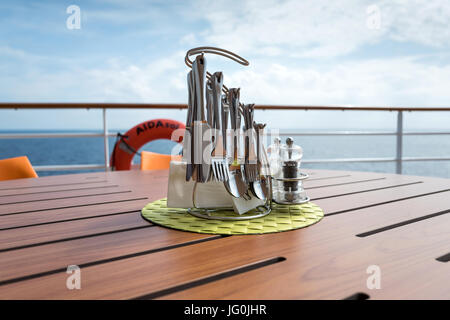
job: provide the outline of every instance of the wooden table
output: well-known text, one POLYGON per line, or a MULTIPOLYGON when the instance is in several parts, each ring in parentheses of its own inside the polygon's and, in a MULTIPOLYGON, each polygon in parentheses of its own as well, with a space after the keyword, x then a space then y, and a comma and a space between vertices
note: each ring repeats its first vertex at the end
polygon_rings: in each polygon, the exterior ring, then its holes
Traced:
POLYGON ((152 225, 140 216, 140 210, 146 203, 166 196, 167 171, 130 171, 68 175, 0 182, 0 299, 281 299, 344 299, 348 297, 378 299, 450 299, 450 180, 388 174, 316 170, 306 170, 312 175, 305 183, 309 197, 324 209, 325 218, 317 224, 304 229, 265 235, 219 236, 183 232, 152 225), (78 265, 81 271, 81 290, 66 288, 68 265, 78 265), (380 289, 367 285, 367 279, 378 275, 380 270, 380 289))

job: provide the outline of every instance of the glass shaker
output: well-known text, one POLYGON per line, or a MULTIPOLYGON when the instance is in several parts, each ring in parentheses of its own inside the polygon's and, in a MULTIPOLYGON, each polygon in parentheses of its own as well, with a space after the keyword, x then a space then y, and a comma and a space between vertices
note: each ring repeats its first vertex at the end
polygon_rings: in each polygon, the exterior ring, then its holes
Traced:
POLYGON ((278 189, 274 196, 274 200, 279 203, 293 204, 306 202, 308 199, 302 185, 302 181, 307 178, 307 175, 300 172, 300 167, 303 154, 303 150, 299 145, 295 145, 293 139, 289 137, 286 139, 286 143, 280 146, 279 166, 280 170, 278 177, 274 177, 277 182, 278 189))
POLYGON ((275 177, 278 177, 280 173, 281 169, 279 165, 280 161, 280 155, 281 139, 278 137, 274 139, 274 143, 269 146, 267 150, 268 156, 271 175, 275 177))

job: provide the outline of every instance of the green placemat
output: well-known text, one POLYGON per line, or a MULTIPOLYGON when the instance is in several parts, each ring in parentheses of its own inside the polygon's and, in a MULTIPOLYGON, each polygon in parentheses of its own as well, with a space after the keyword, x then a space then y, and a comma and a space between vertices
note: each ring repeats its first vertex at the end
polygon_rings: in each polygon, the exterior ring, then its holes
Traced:
MULTIPOLYGON (((175 208, 167 208, 166 203, 166 199, 161 199, 148 204, 142 209, 142 216, 146 219, 156 224, 175 229, 200 233, 213 234, 259 234, 281 232, 306 227, 318 222, 323 218, 324 214, 321 208, 311 202, 299 205, 283 205, 273 204, 272 212, 265 217, 248 220, 233 221, 225 220, 213 220, 198 218, 188 214, 187 209, 175 208)), ((217 214, 223 216, 237 216, 233 211, 218 211, 217 214)))

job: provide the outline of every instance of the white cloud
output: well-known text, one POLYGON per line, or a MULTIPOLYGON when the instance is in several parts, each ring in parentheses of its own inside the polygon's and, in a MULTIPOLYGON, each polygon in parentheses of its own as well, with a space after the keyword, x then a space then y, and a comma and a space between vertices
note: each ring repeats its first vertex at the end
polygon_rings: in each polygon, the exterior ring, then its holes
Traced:
MULTIPOLYGON (((260 104, 317 105, 344 105, 348 104, 372 106, 378 105, 431 106, 447 106, 450 99, 448 88, 450 81, 450 66, 439 66, 418 63, 416 58, 402 58, 378 59, 342 62, 319 68, 315 65, 307 66, 298 66, 281 61, 275 62, 264 59, 257 59, 248 67, 229 72, 225 70, 226 84, 230 87, 242 87, 241 94, 244 101, 260 104)), ((16 101, 85 101, 130 102, 185 102, 187 97, 186 84, 186 68, 183 63, 184 52, 178 52, 170 56, 158 59, 146 65, 128 64, 112 59, 103 68, 89 69, 78 68, 60 73, 48 74, 40 74, 36 70, 27 78, 18 75, 2 80, 4 86, 15 90, 16 101)))
POLYGON ((302 55, 336 55, 350 52, 370 35, 369 29, 360 33, 361 26, 365 26, 365 7, 356 1, 338 2, 329 2, 324 3, 303 1, 283 1, 268 0, 264 1, 243 1, 235 5, 219 2, 208 2, 208 5, 198 5, 205 10, 204 15, 211 25, 210 29, 205 31, 205 41, 226 47, 244 53, 257 53, 260 48, 273 47, 283 48, 280 53, 297 56, 302 55))
POLYGON ((279 54, 297 57, 331 57, 348 54, 365 45, 388 39, 399 41, 408 41, 429 46, 441 46, 450 44, 450 30, 447 25, 450 18, 450 7, 445 1, 431 0, 401 1, 359 1, 355 0, 337 1, 306 1, 250 0, 231 3, 201 0, 196 6, 201 13, 194 13, 208 20, 210 27, 202 33, 205 42, 232 49, 243 54, 279 54), (370 16, 366 8, 375 4, 379 9, 381 14, 380 29, 368 29, 367 20, 370 16))
MULTIPOLYGON (((135 64, 123 62, 119 59, 110 59, 101 67, 91 69, 85 68, 76 60, 64 59, 65 67, 61 71, 45 72, 43 66, 37 65, 29 65, 25 74, 9 72, 0 79, 2 101, 34 101, 113 102, 172 102, 185 93, 185 78, 183 60, 184 52, 177 52, 167 57, 162 57, 145 64, 135 64)), ((14 56, 19 59, 24 56, 22 63, 28 60, 28 53, 20 52, 14 56)), ((14 48, 7 51, 15 53, 14 48)), ((8 67, 0 66, 0 70, 8 67)))
POLYGON ((390 38, 397 41, 407 42, 408 41, 434 47, 448 46, 450 43, 450 29, 447 24, 450 20, 450 7, 448 1, 434 0, 413 0, 411 1, 383 1, 380 5, 382 12, 382 22, 387 30, 390 38))
POLYGON ((344 105, 348 104, 371 106, 395 105, 400 106, 447 106, 450 99, 448 88, 450 81, 450 66, 441 67, 419 64, 412 58, 396 58, 394 59, 376 59, 363 61, 339 63, 324 70, 319 70, 313 66, 307 67, 294 67, 277 63, 266 65, 254 64, 253 68, 232 73, 227 75, 228 83, 242 87, 241 96, 259 104, 281 104, 344 105))

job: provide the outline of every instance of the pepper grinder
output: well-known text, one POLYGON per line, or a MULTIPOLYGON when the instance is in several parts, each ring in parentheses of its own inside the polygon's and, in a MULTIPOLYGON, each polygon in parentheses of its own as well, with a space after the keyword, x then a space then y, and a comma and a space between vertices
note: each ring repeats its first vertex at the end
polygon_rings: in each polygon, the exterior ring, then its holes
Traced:
POLYGON ((275 197, 275 202, 286 204, 293 204, 306 202, 308 200, 302 185, 302 180, 307 178, 307 175, 300 172, 300 166, 303 155, 303 151, 301 147, 294 144, 294 140, 289 136, 286 140, 286 144, 280 145, 280 161, 279 166, 281 169, 279 176, 274 179, 278 181, 279 188, 275 197))

